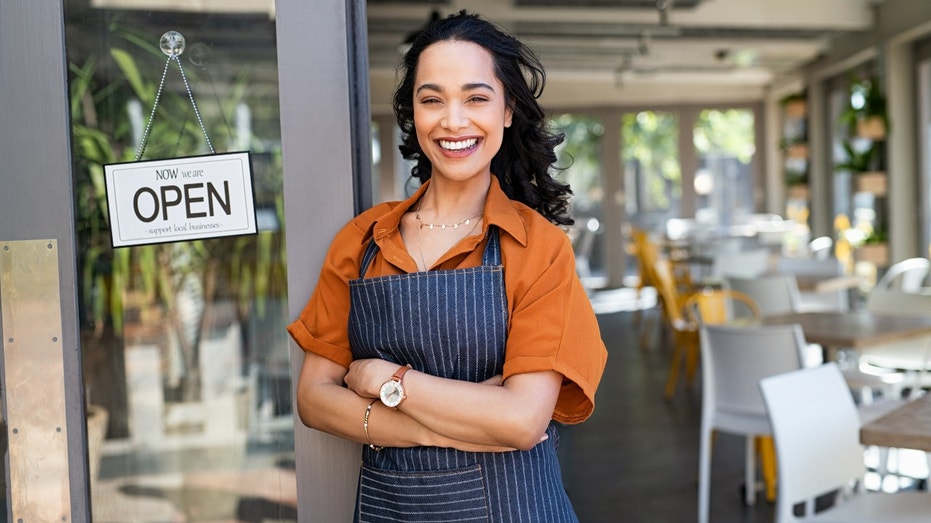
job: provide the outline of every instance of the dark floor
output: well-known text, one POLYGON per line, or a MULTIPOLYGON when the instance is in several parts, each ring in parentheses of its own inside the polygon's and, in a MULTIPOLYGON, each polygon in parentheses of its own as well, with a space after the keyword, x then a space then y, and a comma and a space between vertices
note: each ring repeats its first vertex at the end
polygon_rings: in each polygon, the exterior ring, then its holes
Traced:
MULTIPOLYGON (((596 397, 595 413, 584 424, 562 428, 560 451, 567 489, 582 523, 634 523, 639 522, 662 523, 694 522, 697 518, 698 458, 701 409, 699 379, 690 390, 681 388, 672 402, 664 400, 663 391, 671 350, 668 337, 656 336, 647 351, 640 348, 641 325, 644 317, 651 317, 645 324, 657 333, 658 311, 643 313, 629 311, 599 314, 599 320, 609 355, 606 370, 596 397)), ((767 503, 761 492, 755 506, 745 506, 742 499, 744 442, 743 437, 721 434, 716 439, 712 463, 711 522, 770 523, 774 518, 774 505, 767 503)))

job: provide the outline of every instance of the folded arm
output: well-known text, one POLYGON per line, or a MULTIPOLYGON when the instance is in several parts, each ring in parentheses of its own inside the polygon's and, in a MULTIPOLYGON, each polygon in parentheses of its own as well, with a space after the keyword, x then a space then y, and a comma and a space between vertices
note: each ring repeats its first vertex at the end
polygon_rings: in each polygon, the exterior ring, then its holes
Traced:
MULTIPOLYGON (((411 370, 405 374, 403 382, 406 398, 396 409, 434 433, 459 441, 527 450, 540 442, 552 417, 563 377, 555 371, 537 372, 514 375, 502 383, 474 383, 442 378, 411 370)), ((391 377, 398 368, 397 364, 377 359, 353 361, 345 380, 350 390, 363 397, 376 398, 382 383, 391 377)))
MULTIPOLYGON (((297 406, 300 419, 307 426, 362 443, 367 443, 363 429, 363 419, 366 408, 377 395, 378 389, 371 396, 362 396, 345 386, 344 380, 347 375, 347 369, 325 358, 309 352, 305 354, 297 389, 297 406)), ((389 409, 376 400, 370 413, 368 429, 369 438, 374 445, 395 447, 432 446, 454 448, 465 451, 490 452, 514 450, 518 447, 463 440, 433 430, 400 409, 389 409)), ((398 366, 387 362, 383 362, 391 371, 380 382, 386 381, 398 366)), ((493 385, 482 385, 491 389, 493 385)), ((407 376, 404 381, 407 386, 407 376)))

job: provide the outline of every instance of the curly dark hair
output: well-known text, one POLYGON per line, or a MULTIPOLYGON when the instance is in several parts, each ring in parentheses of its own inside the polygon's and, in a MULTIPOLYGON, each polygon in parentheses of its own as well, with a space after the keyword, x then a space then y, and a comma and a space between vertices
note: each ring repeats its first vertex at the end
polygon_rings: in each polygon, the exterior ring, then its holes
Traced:
POLYGON ((537 101, 545 85, 545 72, 539 58, 527 46, 477 15, 464 11, 433 21, 415 38, 399 66, 401 80, 394 95, 393 104, 398 124, 402 132, 402 142, 399 149, 405 159, 417 161, 410 174, 422 183, 430 178, 432 167, 417 139, 414 121, 414 84, 417 64, 423 51, 434 43, 453 40, 471 42, 481 46, 492 55, 496 76, 503 84, 508 107, 512 112, 512 125, 505 129, 502 146, 491 161, 491 171, 498 179, 506 195, 531 207, 553 223, 559 225, 572 225, 574 220, 568 214, 570 187, 554 179, 550 171, 557 159, 554 148, 563 141, 564 135, 549 131, 544 111, 537 101))

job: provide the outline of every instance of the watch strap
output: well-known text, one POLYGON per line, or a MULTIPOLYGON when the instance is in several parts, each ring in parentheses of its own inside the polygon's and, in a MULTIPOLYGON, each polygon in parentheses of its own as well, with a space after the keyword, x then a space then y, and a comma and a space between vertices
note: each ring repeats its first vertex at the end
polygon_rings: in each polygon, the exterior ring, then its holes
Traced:
POLYGON ((400 367, 394 374, 390 379, 400 383, 405 373, 413 367, 409 363, 408 365, 404 365, 400 367))

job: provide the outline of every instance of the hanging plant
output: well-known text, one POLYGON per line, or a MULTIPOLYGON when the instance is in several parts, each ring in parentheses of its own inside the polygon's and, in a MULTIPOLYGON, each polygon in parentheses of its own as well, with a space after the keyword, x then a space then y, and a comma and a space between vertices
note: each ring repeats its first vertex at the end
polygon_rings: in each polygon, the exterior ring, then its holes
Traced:
POLYGON ((807 95, 803 92, 791 94, 782 98, 780 102, 783 107, 783 111, 786 118, 804 118, 807 114, 807 95))
POLYGON ((884 140, 889 127, 887 108, 887 100, 881 89, 881 82, 875 74, 865 79, 853 77, 849 85, 849 96, 847 108, 841 115, 841 121, 849 130, 850 135, 873 140, 884 140))
POLYGON ((876 156, 876 144, 871 142, 864 147, 856 147, 853 140, 849 139, 842 140, 842 146, 846 154, 847 159, 834 165, 835 170, 847 171, 853 174, 868 172, 874 170, 874 159, 876 156))

